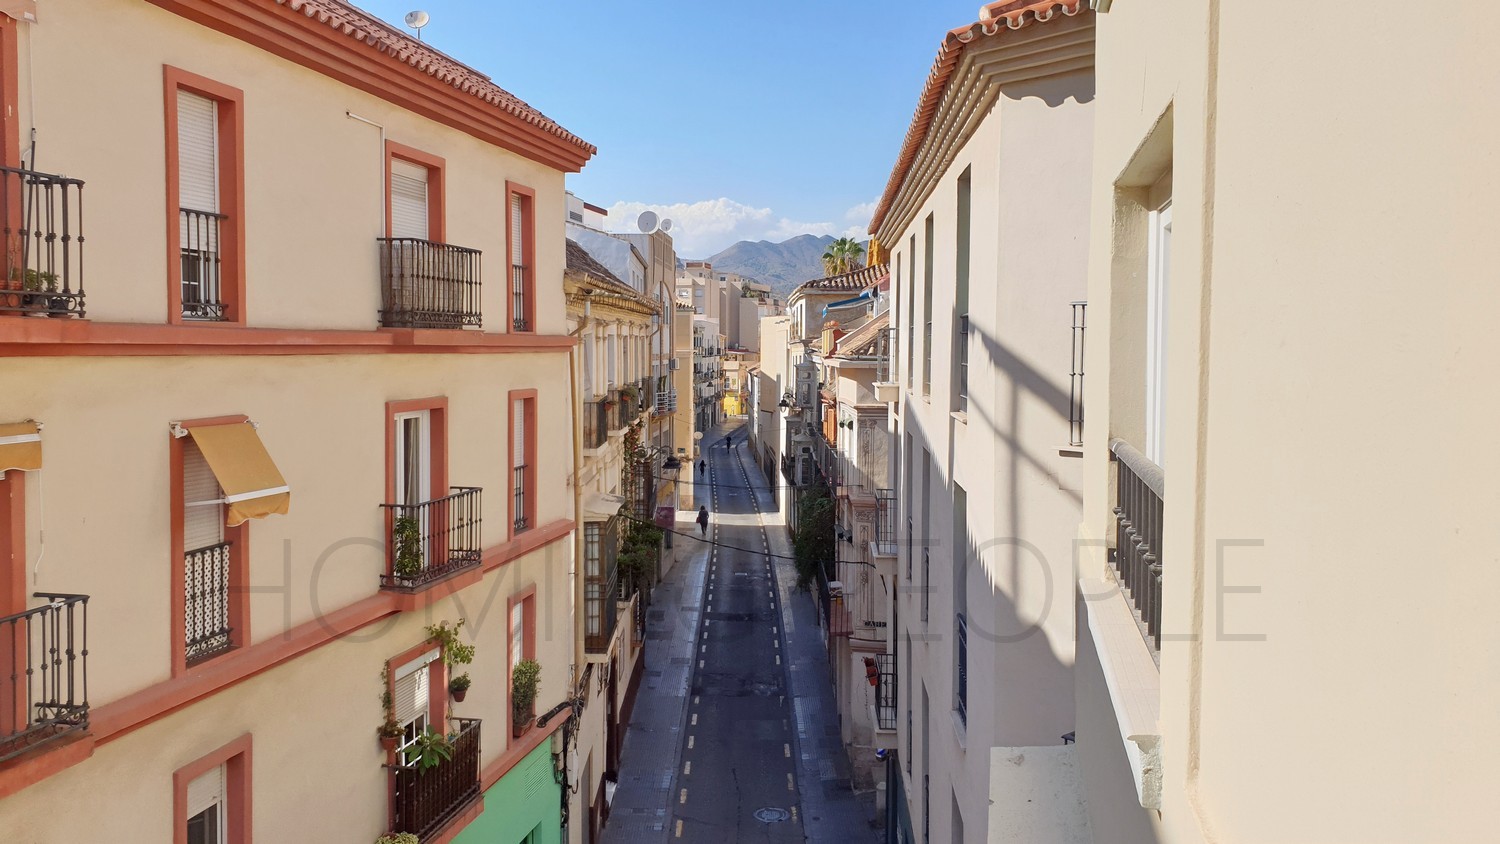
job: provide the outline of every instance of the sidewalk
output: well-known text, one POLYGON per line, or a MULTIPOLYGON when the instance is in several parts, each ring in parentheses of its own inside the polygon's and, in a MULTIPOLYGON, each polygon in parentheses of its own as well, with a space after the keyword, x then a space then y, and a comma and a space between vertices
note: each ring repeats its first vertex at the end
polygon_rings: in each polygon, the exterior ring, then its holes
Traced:
MULTIPOLYGON (((612 810, 601 840, 607 844, 636 844, 641 841, 659 844, 668 838, 666 826, 688 698, 682 691, 689 687, 692 659, 707 569, 708 545, 679 540, 672 551, 675 561, 666 576, 653 590, 652 606, 647 615, 644 676, 623 745, 620 781, 612 802, 612 810)), ((696 528, 688 513, 680 518, 677 530, 688 532, 696 528)))

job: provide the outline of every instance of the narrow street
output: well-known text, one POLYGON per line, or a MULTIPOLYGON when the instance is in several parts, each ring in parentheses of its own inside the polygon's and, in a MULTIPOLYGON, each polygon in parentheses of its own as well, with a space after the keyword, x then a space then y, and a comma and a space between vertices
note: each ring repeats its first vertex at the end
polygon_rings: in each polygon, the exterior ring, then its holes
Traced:
POLYGON ((740 421, 731 420, 704 439, 711 520, 708 542, 699 542, 696 524, 681 521, 676 543, 696 544, 672 572, 659 595, 679 594, 677 601, 657 600, 648 625, 647 678, 625 745, 619 786, 603 838, 607 844, 643 841, 789 842, 874 840, 865 809, 850 791, 819 631, 812 622, 810 597, 783 587, 782 560, 768 555, 789 553, 782 526, 762 523, 761 510, 772 511, 767 483, 744 455, 740 421), (804 602, 809 616, 799 624, 791 606, 804 602), (795 675, 815 665, 819 669, 802 678, 795 675), (726 433, 733 437, 733 447, 723 446, 726 433))

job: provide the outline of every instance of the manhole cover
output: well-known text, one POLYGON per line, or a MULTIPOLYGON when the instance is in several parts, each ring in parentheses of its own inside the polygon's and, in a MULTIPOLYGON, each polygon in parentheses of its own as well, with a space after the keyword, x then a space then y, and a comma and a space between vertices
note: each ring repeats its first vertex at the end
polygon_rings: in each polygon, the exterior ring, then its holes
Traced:
POLYGON ((758 820, 765 823, 773 823, 787 821, 791 814, 785 809, 767 807, 759 809, 754 812, 754 817, 758 820))

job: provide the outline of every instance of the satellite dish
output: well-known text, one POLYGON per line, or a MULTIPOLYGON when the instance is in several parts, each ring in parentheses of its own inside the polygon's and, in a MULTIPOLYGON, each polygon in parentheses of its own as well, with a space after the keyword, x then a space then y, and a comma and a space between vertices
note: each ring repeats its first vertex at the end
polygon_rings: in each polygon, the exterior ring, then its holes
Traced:
POLYGON ((643 233, 650 233, 656 229, 658 224, 659 218, 654 211, 646 210, 639 215, 637 223, 639 230, 643 233))
POLYGON ((660 223, 660 230, 663 232, 670 232, 672 225, 672 221, 669 219, 663 219, 660 223))
POLYGON ((415 10, 405 14, 404 21, 407 26, 417 30, 418 41, 421 37, 420 30, 428 24, 430 20, 430 16, 427 12, 419 10, 415 10))

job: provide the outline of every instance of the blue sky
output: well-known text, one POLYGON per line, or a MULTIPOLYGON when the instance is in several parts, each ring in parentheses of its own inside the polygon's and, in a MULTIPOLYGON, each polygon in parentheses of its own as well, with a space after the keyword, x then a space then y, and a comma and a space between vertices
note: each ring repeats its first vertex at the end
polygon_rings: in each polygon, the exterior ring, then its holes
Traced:
POLYGON ((779 240, 801 233, 862 233, 891 169, 944 32, 975 20, 982 0, 764 0, 752 3, 717 0, 571 0, 353 0, 358 6, 398 25, 405 13, 419 7, 432 15, 423 40, 479 70, 599 148, 599 154, 568 185, 579 197, 612 210, 611 223, 624 228, 644 206, 673 217, 675 242, 682 257, 704 257, 742 238, 779 240))

